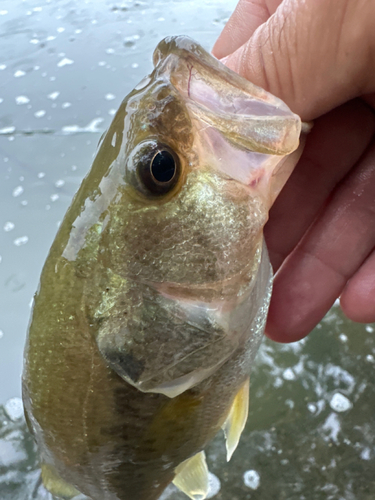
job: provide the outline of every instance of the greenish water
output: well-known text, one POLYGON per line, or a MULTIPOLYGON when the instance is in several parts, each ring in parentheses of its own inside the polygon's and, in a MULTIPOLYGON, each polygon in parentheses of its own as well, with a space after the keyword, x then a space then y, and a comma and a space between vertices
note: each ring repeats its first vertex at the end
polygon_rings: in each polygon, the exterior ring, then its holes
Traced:
MULTIPOLYGON (((38 500, 51 498, 40 485, 36 451, 21 414, 19 404, 23 346, 30 312, 30 302, 37 285, 41 268, 59 223, 82 178, 88 170, 98 140, 122 99, 151 68, 151 54, 158 41, 168 34, 188 34, 209 49, 235 5, 236 1, 138 1, 2 0, 0 4, 0 368, 0 500, 38 500)), ((330 313, 306 340, 290 345, 279 345, 265 340, 257 357, 251 380, 250 415, 242 440, 230 463, 226 463, 223 437, 219 435, 207 452, 217 500, 369 500, 375 498, 375 352, 374 325, 356 325, 343 318, 337 306, 330 313)), ((186 498, 171 487, 164 495, 164 500, 182 500, 186 498)))
MULTIPOLYGON (((210 471, 214 474, 214 498, 218 500, 258 500, 262 499, 303 500, 373 500, 375 491, 375 386, 374 381, 375 343, 373 325, 355 325, 342 318, 338 310, 335 308, 306 340, 291 345, 279 345, 267 340, 263 344, 257 358, 252 376, 250 414, 241 442, 230 463, 226 463, 223 435, 218 435, 207 452, 210 471)), ((0 499, 5 500, 38 500, 50 498, 40 484, 36 451, 22 417, 17 420, 17 406, 8 410, 13 419, 0 408, 0 499)), ((187 498, 172 487, 163 495, 163 500, 182 500, 187 498)))

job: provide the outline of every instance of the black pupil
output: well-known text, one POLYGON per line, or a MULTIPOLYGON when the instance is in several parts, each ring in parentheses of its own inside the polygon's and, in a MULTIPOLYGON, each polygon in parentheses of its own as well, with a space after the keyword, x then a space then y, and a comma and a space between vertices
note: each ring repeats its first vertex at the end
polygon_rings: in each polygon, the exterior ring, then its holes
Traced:
POLYGON ((164 150, 157 153, 153 159, 150 167, 152 175, 156 181, 162 183, 166 183, 172 180, 174 176, 176 168, 175 161, 173 155, 167 151, 164 150))

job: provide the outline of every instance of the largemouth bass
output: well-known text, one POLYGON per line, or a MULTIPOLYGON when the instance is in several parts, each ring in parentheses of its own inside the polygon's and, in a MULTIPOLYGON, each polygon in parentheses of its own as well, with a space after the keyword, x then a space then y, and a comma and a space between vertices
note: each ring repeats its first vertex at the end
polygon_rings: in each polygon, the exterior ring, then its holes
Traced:
POLYGON ((36 294, 25 352, 23 394, 26 418, 39 448, 44 485, 56 496, 70 498, 81 492, 96 500, 156 500, 171 481, 194 500, 206 498, 209 478, 203 450, 221 428, 225 431, 228 460, 237 446, 247 418, 250 369, 263 334, 271 291, 272 274, 262 233, 270 208, 301 154, 301 121, 283 102, 232 72, 187 37, 170 37, 160 42, 154 53, 154 70, 125 98, 100 144, 91 170, 84 180, 61 225, 43 269, 39 288, 36 294))

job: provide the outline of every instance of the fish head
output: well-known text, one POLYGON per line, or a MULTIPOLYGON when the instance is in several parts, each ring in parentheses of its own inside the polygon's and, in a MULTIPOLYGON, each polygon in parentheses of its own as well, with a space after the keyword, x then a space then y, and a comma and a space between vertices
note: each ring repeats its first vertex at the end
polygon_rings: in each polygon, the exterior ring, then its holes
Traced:
POLYGON ((272 203, 290 174, 301 152, 300 139, 301 121, 283 102, 231 71, 187 37, 170 37, 160 43, 154 53, 154 70, 125 99, 101 143, 91 172, 85 181, 91 190, 73 228, 64 256, 77 259, 92 240, 88 233, 92 231, 97 242, 92 283, 90 312, 99 350, 110 365, 122 378, 141 391, 160 393, 173 397, 196 385, 214 373, 246 339, 251 322, 261 303, 251 299, 253 288, 260 285, 257 276, 262 256, 263 230, 272 203))

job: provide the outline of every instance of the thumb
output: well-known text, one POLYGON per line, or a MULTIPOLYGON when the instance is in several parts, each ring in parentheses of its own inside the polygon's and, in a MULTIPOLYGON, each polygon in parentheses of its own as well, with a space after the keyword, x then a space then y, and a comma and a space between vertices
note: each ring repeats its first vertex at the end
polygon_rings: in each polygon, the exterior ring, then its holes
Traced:
POLYGON ((226 65, 252 82, 264 88, 285 101, 293 111, 299 114, 303 120, 311 120, 322 114, 355 97, 373 92, 375 88, 375 74, 372 69, 375 65, 375 31, 372 23, 375 18, 375 2, 370 0, 284 0, 269 19, 257 29, 247 42, 230 55, 222 60, 226 65))

